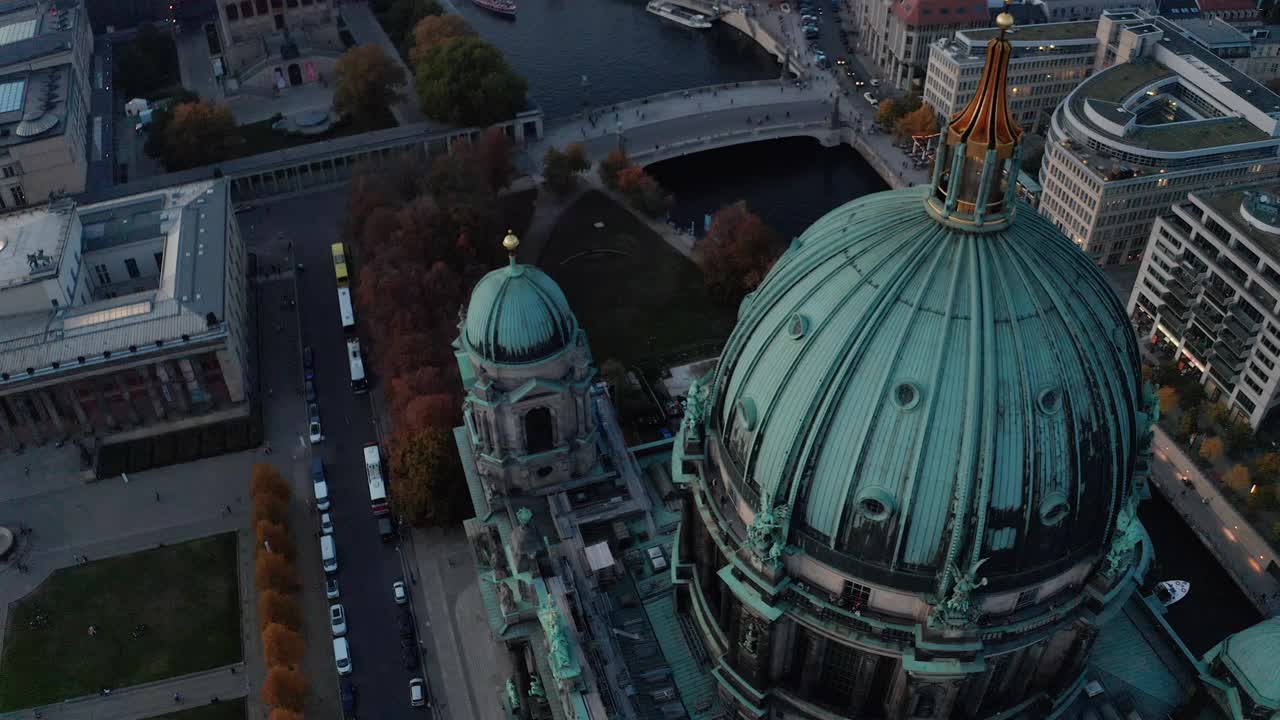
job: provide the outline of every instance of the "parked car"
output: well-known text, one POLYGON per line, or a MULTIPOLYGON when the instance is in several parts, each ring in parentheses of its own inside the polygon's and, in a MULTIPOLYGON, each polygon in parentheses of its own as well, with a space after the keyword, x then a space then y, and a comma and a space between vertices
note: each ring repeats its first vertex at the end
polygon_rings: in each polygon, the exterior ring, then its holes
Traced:
POLYGON ((337 637, 333 641, 336 668, 339 675, 348 675, 352 673, 352 665, 349 646, 346 637, 337 637))
POLYGON ((377 523, 378 532, 383 543, 390 543, 395 541, 397 537, 393 523, 389 517, 383 516, 378 518, 377 523))
POLYGON ((322 427, 318 420, 312 420, 309 424, 309 435, 311 444, 319 444, 323 439, 322 427))
POLYGON ((424 707, 427 702, 427 698, 424 679, 414 677, 409 682, 409 699, 411 707, 424 707))
POLYGON ((320 421, 319 412, 317 403, 308 403, 308 416, 310 422, 319 423, 320 421))
POLYGON ((401 611, 398 618, 399 634, 401 638, 413 638, 415 634, 414 629, 414 623, 412 615, 408 610, 407 607, 401 606, 401 611))
POLYGON ((865 101, 871 104, 877 104, 877 100, 870 91, 868 91, 863 93, 863 97, 865 101))
POLYGON ((880 80, 877 78, 872 78, 870 81, 871 86, 874 88, 878 88, 880 85, 880 80))
POLYGON ((327 512, 320 513, 320 528, 323 535, 332 535, 334 530, 331 514, 327 512))
POLYGON ((314 370, 314 361, 312 348, 309 346, 304 346, 302 353, 303 361, 303 366, 306 380, 314 380, 315 375, 314 370))
POLYGON ((399 605, 405 605, 408 601, 407 590, 405 584, 402 580, 398 580, 393 583, 392 589, 395 602, 399 605))
POLYGON ((848 61, 846 57, 841 56, 836 59, 836 64, 842 66, 847 65, 848 61))
POLYGON ((341 637, 345 635, 347 631, 347 627, 345 615, 345 610, 342 604, 333 604, 330 608, 330 615, 332 631, 334 637, 341 637))
POLYGON ((326 591, 326 598, 330 600, 337 599, 340 595, 339 579, 330 577, 326 579, 325 585, 326 591))
POLYGON ((357 694, 356 687, 349 677, 340 677, 339 683, 340 687, 340 696, 343 709, 345 713, 353 716, 356 710, 357 694))
POLYGON ((311 380, 306 380, 304 384, 305 398, 308 403, 316 402, 316 392, 314 384, 311 380))

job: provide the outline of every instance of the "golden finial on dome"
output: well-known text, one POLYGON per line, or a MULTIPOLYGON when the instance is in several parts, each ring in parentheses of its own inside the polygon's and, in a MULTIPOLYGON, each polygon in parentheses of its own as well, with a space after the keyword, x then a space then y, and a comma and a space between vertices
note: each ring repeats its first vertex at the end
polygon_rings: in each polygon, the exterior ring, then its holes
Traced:
POLYGON ((519 245, 519 238, 515 235, 513 230, 509 229, 507 235, 503 238, 502 243, 503 247, 510 253, 515 253, 519 245))
POLYGON ((995 20, 997 27, 999 27, 1002 33, 1006 32, 1014 26, 1015 22, 1015 18, 1009 13, 1006 11, 1000 13, 995 20))

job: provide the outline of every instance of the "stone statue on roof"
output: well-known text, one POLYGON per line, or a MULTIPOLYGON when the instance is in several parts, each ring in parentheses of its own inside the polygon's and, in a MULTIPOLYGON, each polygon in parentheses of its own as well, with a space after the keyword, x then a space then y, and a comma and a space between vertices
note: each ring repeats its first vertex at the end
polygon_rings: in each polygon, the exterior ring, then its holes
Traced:
POLYGON ((686 442, 701 443, 707 403, 709 396, 709 389, 701 377, 693 381, 689 387, 686 396, 686 408, 682 423, 686 442))
POLYGON ((557 677, 573 666, 572 650, 556 605, 553 599, 549 596, 543 599, 539 612, 539 619, 545 635, 548 647, 550 664, 557 677))
POLYGON ((535 698, 542 698, 546 696, 539 676, 533 675, 528 693, 529 696, 535 698))
POLYGON ((757 559, 774 567, 778 566, 786 546, 789 514, 791 509, 789 505, 766 505, 762 503, 762 507, 753 520, 747 530, 748 542, 753 553, 757 559))
POLYGON ((521 706, 521 698, 514 678, 509 678, 506 683, 506 693, 509 710, 518 711, 521 706))
POLYGON ((1128 565, 1132 551, 1142 539, 1143 535, 1141 525, 1136 516, 1137 499, 1131 494, 1124 502, 1117 516, 1115 529, 1110 547, 1104 559, 1102 573, 1109 578, 1116 578, 1128 565))
POLYGON ((929 624, 934 627, 941 625, 957 629, 975 627, 977 620, 977 607, 971 597, 972 593, 987 584, 987 578, 977 578, 979 570, 989 558, 981 558, 972 564, 966 572, 961 572, 954 562, 948 562, 949 573, 954 579, 954 583, 948 596, 935 606, 929 617, 929 624))

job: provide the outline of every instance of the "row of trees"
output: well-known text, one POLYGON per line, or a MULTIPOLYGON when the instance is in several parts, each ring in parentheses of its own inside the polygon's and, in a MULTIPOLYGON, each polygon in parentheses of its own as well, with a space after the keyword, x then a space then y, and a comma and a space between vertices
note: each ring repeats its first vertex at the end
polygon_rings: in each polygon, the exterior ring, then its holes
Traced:
POLYGON ((461 382, 451 343, 457 335, 458 316, 468 290, 480 276, 503 261, 500 240, 506 231, 498 208, 498 194, 514 177, 509 141, 500 129, 485 132, 474 145, 457 142, 449 154, 435 159, 423 174, 420 159, 407 157, 390 166, 359 173, 352 181, 344 234, 352 248, 357 268, 355 292, 373 368, 382 379, 394 430, 386 442, 393 485, 391 494, 398 513, 416 525, 445 525, 467 516, 469 500, 450 430, 461 422, 461 382))
POLYGON ((262 691, 262 701, 272 709, 270 720, 302 720, 307 683, 301 667, 305 646, 302 634, 302 614, 297 597, 301 585, 295 565, 298 553, 290 537, 288 516, 291 490, 275 466, 263 463, 253 465, 250 490, 253 506, 253 520, 256 539, 255 552, 255 585, 258 591, 258 617, 267 675, 262 691))
POLYGON ((877 122, 885 129, 891 131, 899 140, 918 135, 929 135, 937 132, 937 114, 929 105, 922 103, 918 96, 912 95, 900 100, 886 99, 881 102, 877 116, 877 122))
POLYGON ((542 174, 545 185, 559 196, 564 197, 575 189, 580 175, 590 169, 591 163, 582 144, 576 143, 569 145, 562 151, 555 147, 550 147, 544 156, 542 174))
POLYGON ((663 217, 671 206, 673 199, 642 167, 633 164, 621 148, 613 150, 599 165, 599 177, 606 187, 619 193, 633 208, 650 217, 657 218, 663 217))

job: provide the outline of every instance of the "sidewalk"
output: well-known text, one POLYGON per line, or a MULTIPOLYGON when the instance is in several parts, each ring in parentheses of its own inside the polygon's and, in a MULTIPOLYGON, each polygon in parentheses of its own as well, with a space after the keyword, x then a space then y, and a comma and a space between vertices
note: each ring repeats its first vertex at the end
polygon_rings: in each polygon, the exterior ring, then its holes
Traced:
POLYGON ((0 720, 26 720, 39 717, 45 720, 143 720, 179 710, 185 710, 210 704, 216 697, 219 702, 236 701, 248 695, 247 675, 243 664, 235 664, 203 672, 112 691, 110 695, 88 696, 38 708, 0 715, 0 720), (183 701, 180 705, 174 701, 174 693, 181 693, 183 701))
POLYGON ((1153 482, 1237 583, 1249 600, 1267 617, 1280 613, 1280 580, 1266 571, 1269 564, 1276 562, 1270 546, 1220 492, 1218 488, 1162 429, 1157 426, 1154 433, 1153 482), (1193 486, 1189 489, 1180 482, 1179 475, 1186 477, 1193 486))

